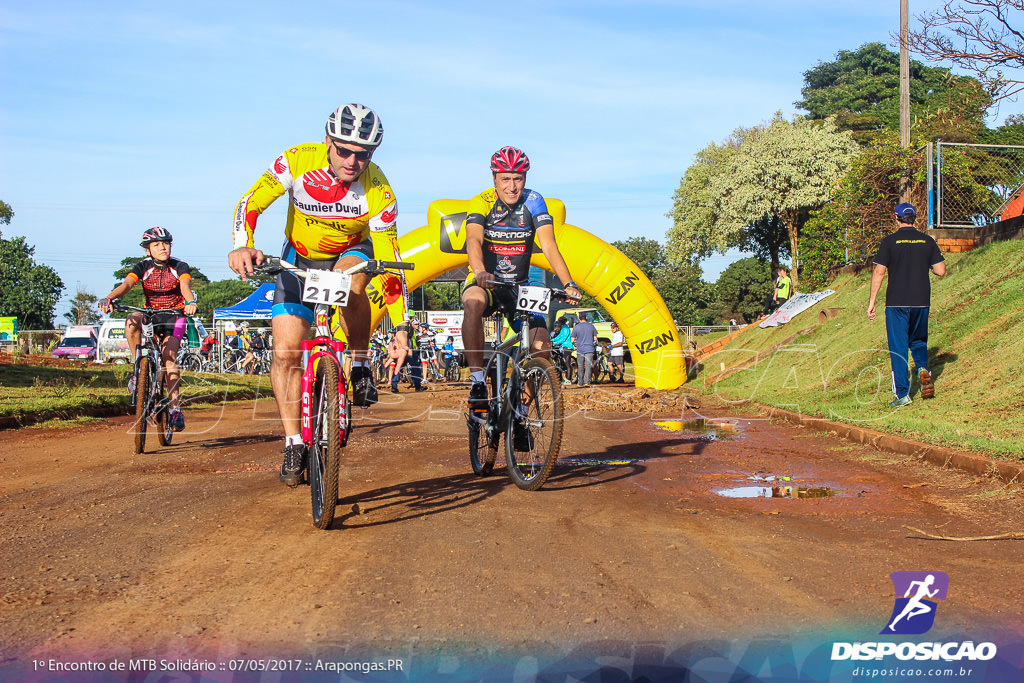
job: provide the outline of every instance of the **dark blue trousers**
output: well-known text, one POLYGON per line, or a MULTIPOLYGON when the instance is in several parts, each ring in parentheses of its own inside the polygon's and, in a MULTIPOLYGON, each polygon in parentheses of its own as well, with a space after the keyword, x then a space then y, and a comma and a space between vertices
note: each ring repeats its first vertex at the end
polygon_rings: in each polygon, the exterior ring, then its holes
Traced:
POLYGON ((929 307, 886 307, 885 312, 887 339, 893 378, 893 391, 898 399, 908 395, 910 390, 908 356, 908 348, 917 370, 928 369, 928 350, 927 346, 929 307))

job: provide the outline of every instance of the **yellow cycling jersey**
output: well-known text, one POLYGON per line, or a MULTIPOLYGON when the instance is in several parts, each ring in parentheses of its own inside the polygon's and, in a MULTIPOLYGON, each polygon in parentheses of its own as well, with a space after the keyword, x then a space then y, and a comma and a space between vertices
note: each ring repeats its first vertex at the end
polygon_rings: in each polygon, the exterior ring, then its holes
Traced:
POLYGON ((326 143, 304 143, 286 150, 245 194, 236 206, 233 223, 233 248, 254 246, 253 235, 259 215, 287 191, 290 199, 285 230, 285 235, 298 254, 313 260, 323 260, 338 256, 348 248, 372 235, 376 258, 397 260, 397 206, 394 194, 385 175, 377 165, 371 161, 364 172, 352 183, 341 183, 330 168, 326 143))

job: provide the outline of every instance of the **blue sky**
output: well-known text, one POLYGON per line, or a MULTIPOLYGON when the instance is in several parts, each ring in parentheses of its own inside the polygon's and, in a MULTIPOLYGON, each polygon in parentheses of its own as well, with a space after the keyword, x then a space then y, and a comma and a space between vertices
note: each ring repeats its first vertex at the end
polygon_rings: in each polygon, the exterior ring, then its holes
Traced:
MULTIPOLYGON (((102 297, 114 284, 112 274, 123 257, 139 253, 138 236, 150 225, 163 225, 175 235, 175 254, 216 280, 232 276, 226 266, 232 210, 237 200, 283 150, 299 142, 322 140, 326 115, 346 101, 373 107, 382 117, 386 138, 376 157, 398 196, 400 233, 422 226, 432 199, 471 197, 490 183, 486 160, 500 145, 517 145, 531 156, 530 188, 565 201, 568 221, 608 241, 644 236, 664 241, 673 191, 698 150, 726 138, 734 128, 766 122, 776 110, 793 116, 805 70, 868 41, 891 43, 899 21, 899 0, 741 2, 733 0, 530 1, 515 3, 386 0, 375 2, 143 2, 41 1, 0 6, 0 196, 16 213, 4 236, 24 235, 36 248, 36 261, 55 267, 68 288, 57 318, 78 286, 102 297)), ((277 253, 283 237, 284 198, 259 221, 255 246, 277 253)), ((705 261, 705 278, 712 281, 735 254, 705 261)), ((941 4, 910 0, 912 15, 941 4)))

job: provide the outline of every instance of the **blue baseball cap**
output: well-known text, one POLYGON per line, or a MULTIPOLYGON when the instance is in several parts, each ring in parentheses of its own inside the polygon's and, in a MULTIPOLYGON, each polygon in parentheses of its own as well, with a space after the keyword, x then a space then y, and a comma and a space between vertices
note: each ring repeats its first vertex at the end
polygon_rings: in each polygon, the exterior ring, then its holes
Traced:
POLYGON ((906 222, 913 222, 916 218, 916 209, 912 204, 906 202, 898 204, 895 208, 895 217, 898 219, 902 219, 906 222))

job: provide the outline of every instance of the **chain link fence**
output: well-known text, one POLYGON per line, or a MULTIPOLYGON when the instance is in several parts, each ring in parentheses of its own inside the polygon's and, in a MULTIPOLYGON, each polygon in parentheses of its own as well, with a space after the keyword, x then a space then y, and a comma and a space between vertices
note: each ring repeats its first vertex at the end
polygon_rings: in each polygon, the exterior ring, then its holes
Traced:
POLYGON ((933 228, 971 228, 986 225, 1021 214, 1024 207, 1024 146, 967 144, 938 142, 935 146, 934 201, 933 228))

